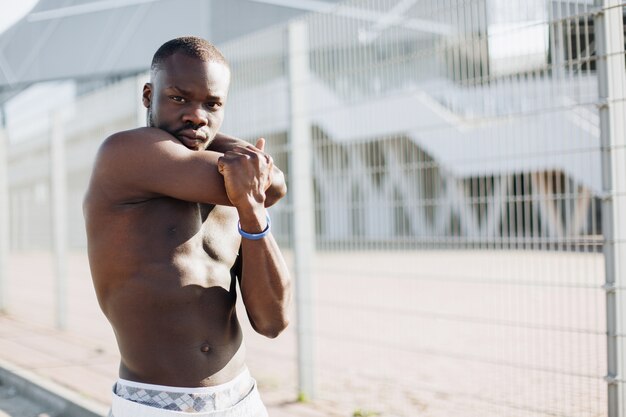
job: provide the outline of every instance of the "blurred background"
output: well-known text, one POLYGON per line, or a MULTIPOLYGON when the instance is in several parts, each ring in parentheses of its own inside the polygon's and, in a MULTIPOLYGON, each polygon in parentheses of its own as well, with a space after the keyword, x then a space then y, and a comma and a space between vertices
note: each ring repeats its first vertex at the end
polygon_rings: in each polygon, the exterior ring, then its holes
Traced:
POLYGON ((230 62, 233 75, 223 132, 251 141, 265 136, 269 152, 288 177, 289 196, 272 210, 274 233, 287 257, 297 288, 293 325, 276 340, 266 340, 246 328, 249 365, 267 399, 286 402, 300 400, 328 416, 626 416, 626 101, 625 49, 626 1, 612 0, 42 0, 19 3, 24 10, 9 11, 16 3, 3 0, 0 41, 0 284, 0 358, 22 366, 106 404, 119 359, 112 332, 97 305, 90 278, 81 205, 98 145, 111 133, 145 125, 145 111, 139 99, 153 52, 167 39, 192 33, 216 42, 230 62))

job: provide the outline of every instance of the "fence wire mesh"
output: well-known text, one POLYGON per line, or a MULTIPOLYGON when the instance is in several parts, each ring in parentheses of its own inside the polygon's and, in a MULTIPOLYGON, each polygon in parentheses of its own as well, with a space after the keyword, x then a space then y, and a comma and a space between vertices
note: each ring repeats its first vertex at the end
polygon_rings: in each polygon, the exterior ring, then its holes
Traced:
MULTIPOLYGON (((292 182, 290 127, 295 120, 307 121, 313 184, 315 252, 311 263, 314 356, 303 359, 314 366, 316 403, 331 415, 444 416, 626 416, 624 372, 610 373, 610 335, 623 362, 624 323, 611 327, 612 320, 623 316, 624 285, 619 279, 612 288, 617 305, 614 316, 607 312, 606 243, 619 248, 625 235, 606 234, 622 223, 624 214, 605 215, 607 197, 623 198, 606 181, 606 152, 614 156, 613 167, 626 166, 623 145, 603 141, 603 108, 612 110, 612 129, 625 133, 624 37, 626 2, 575 0, 349 0, 320 13, 222 45, 233 75, 223 131, 249 140, 265 136, 268 150, 292 182), (617 13, 621 17, 602 27, 622 48, 598 53, 598 18, 617 13), (602 62, 620 60, 610 97, 599 95, 602 62), (609 386, 620 394, 619 414, 609 414, 609 386), (292 50, 306 59, 309 67, 295 77, 292 50), (288 36, 295 23, 305 26, 306 37, 288 36), (294 107, 294 96, 304 100, 305 106, 294 107)), ((82 254, 85 243, 79 207, 93 155, 100 141, 113 131, 134 127, 144 114, 137 107, 140 81, 129 79, 79 97, 65 123, 70 246, 82 254), (108 102, 121 102, 114 111, 102 111, 108 102)), ((53 230, 44 216, 51 204, 47 145, 14 139, 9 150, 10 245, 14 254, 51 247, 53 230)), ((249 357, 263 387, 278 385, 290 389, 296 386, 295 336, 289 332, 279 343, 249 336, 249 357), (294 365, 279 376, 271 369, 284 369, 285 360, 294 365)), ((272 211, 275 235, 290 256, 297 243, 291 235, 295 203, 291 194, 272 211)), ((45 120, 31 138, 49 130, 45 120)), ((608 176, 620 184, 618 167, 608 176)), ((7 126, 9 139, 21 135, 7 126)))
MULTIPOLYGON (((289 85, 288 28, 278 28, 224 46, 234 73, 228 129, 247 137, 268 136, 280 155, 289 150, 289 119, 302 117, 309 120, 315 211, 316 261, 313 268, 317 354, 314 359, 319 397, 333 404, 408 416, 417 411, 424 415, 606 415, 607 402, 606 317, 602 211, 603 187, 597 63, 594 22, 608 7, 624 10, 624 2, 603 7, 590 1, 468 1, 360 0, 340 3, 332 12, 312 15, 303 20, 309 35, 296 47, 310 62, 302 85, 289 85), (300 89, 308 101, 306 114, 294 114, 289 101, 290 89, 300 89)), ((614 96, 624 100, 624 89, 614 96)))

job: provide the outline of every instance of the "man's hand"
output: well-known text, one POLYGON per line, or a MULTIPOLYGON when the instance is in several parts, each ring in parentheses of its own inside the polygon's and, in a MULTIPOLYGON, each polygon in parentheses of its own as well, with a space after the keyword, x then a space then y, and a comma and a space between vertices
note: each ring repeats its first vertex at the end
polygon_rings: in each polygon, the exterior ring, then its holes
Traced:
MULTIPOLYGON (((270 207, 275 204, 286 195, 287 189, 284 175, 280 169, 275 165, 274 165, 270 176, 271 182, 265 193, 265 207, 270 207)), ((219 133, 210 144, 208 150, 210 150, 226 154, 227 152, 236 150, 234 149, 240 147, 245 148, 251 146, 249 143, 237 138, 219 133)), ((265 141, 263 140, 262 150, 260 151, 264 152, 265 141)), ((260 140, 261 140, 262 138, 256 141, 258 146, 260 140)))
POLYGON ((272 183, 274 165, 271 156, 264 153, 265 140, 261 138, 257 140, 256 147, 248 144, 244 146, 238 145, 227 151, 218 160, 218 172, 223 175, 227 195, 232 204, 239 210, 254 209, 265 206, 266 192, 272 183))

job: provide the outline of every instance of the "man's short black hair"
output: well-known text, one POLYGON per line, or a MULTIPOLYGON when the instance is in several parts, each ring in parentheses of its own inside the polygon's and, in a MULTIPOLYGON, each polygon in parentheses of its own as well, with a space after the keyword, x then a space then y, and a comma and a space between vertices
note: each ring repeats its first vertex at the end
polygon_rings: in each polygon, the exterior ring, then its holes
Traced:
POLYGON ((151 67, 152 72, 156 71, 166 59, 177 52, 182 53, 190 57, 199 59, 205 62, 217 62, 229 66, 225 58, 218 48, 206 40, 202 38, 194 36, 184 36, 165 42, 155 53, 152 60, 151 67))

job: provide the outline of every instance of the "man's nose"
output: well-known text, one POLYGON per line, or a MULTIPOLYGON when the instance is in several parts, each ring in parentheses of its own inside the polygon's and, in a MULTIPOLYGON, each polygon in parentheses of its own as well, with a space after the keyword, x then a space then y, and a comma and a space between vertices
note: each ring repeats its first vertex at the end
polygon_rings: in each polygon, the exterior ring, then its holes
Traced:
POLYGON ((208 119, 207 112, 199 106, 190 107, 183 117, 183 122, 188 124, 192 124, 195 126, 206 126, 208 123, 208 119))

